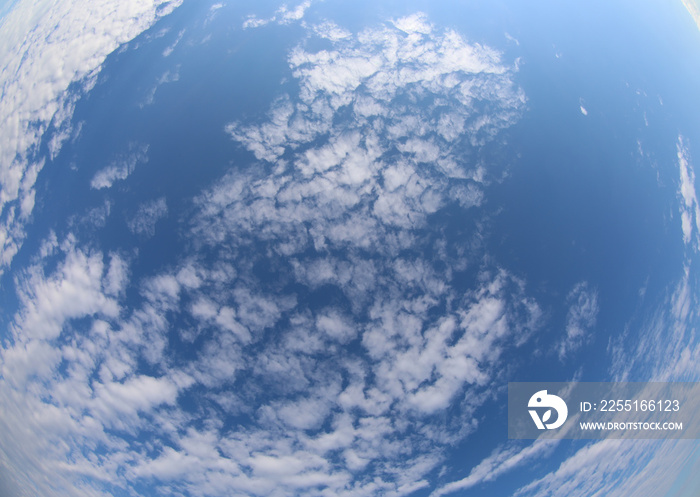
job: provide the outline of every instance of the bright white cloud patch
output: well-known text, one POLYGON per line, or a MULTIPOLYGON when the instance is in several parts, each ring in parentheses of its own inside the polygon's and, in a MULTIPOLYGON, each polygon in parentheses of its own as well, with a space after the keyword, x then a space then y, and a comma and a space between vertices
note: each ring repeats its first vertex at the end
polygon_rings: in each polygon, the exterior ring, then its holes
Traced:
POLYGON ((129 151, 117 158, 113 163, 97 172, 93 178, 90 185, 94 189, 110 188, 115 182, 124 180, 133 172, 137 165, 148 161, 148 146, 144 146, 130 145, 129 151))
POLYGON ((582 115, 587 116, 588 114, 588 110, 584 106, 584 102, 583 98, 581 98, 579 99, 580 107, 580 111, 582 115))
POLYGON ((159 17, 172 11, 182 0, 158 0, 113 2, 87 0, 67 2, 23 0, 15 4, 0 26, 0 86, 3 97, 0 101, 0 227, 0 272, 9 265, 24 240, 24 223, 34 207, 34 183, 45 162, 38 150, 42 138, 51 124, 58 138, 49 145, 54 157, 67 137, 76 97, 66 92, 70 84, 82 81, 88 89, 94 82, 94 77, 108 54, 146 29, 159 17))

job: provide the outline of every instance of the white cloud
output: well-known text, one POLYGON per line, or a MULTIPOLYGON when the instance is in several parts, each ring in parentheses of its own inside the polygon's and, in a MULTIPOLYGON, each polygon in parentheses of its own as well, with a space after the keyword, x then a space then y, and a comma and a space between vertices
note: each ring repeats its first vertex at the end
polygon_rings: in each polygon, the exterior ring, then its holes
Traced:
POLYGON ((695 185, 695 174, 692 166, 687 148, 684 143, 683 137, 679 136, 677 147, 677 154, 680 173, 680 178, 679 193, 683 203, 680 205, 681 221, 681 226, 683 234, 683 239, 686 245, 690 244, 695 238, 693 250, 700 251, 700 205, 698 202, 695 185), (693 232, 695 232, 695 236, 693 238, 693 232))
POLYGON ((161 219, 167 216, 168 210, 165 197, 141 204, 133 218, 128 220, 127 224, 132 233, 141 235, 152 236, 155 234, 156 223, 161 219))
POLYGON ((121 44, 133 38, 153 24, 157 18, 167 14, 180 4, 181 0, 169 1, 162 0, 121 2, 115 7, 111 2, 86 0, 67 3, 47 0, 37 2, 22 0, 13 5, 0 26, 0 86, 3 96, 0 102, 0 124, 2 131, 0 145, 0 270, 9 264, 24 240, 24 222, 33 209, 34 187, 37 175, 44 165, 44 159, 39 156, 38 146, 51 121, 60 139, 52 141, 51 156, 55 157, 62 141, 67 137, 75 96, 66 92, 70 84, 82 81, 88 90, 105 57, 121 44), (22 210, 22 218, 14 215, 17 208, 22 210))
POLYGON ((154 86, 150 89, 146 96, 145 100, 140 105, 142 108, 148 105, 152 105, 155 100, 155 95, 159 88, 164 84, 171 83, 179 81, 179 73, 180 67, 179 65, 172 69, 173 70, 168 70, 163 73, 156 82, 154 86))
MULTIPOLYGON (((174 42, 163 51, 163 56, 168 57, 172 54, 184 35, 185 31, 183 28, 178 34, 174 42)), ((217 10, 217 5, 214 5, 210 8, 211 13, 217 10)), ((217 4, 220 6, 222 6, 221 4, 217 4)))
MULTIPOLYGON (((444 132, 449 120, 472 131, 470 139, 476 143, 486 139, 515 120, 524 103, 524 96, 509 79, 509 69, 501 65, 499 54, 487 47, 468 44, 455 32, 436 33, 423 14, 393 21, 415 34, 409 36, 404 31, 388 27, 361 32, 357 37, 342 36, 333 39, 333 49, 310 53, 299 47, 290 54, 290 65, 301 84, 301 98, 305 105, 294 108, 285 97, 271 111, 272 121, 260 126, 243 127, 240 123, 232 123, 227 129, 232 136, 243 143, 261 159, 274 160, 284 152, 283 143, 293 150, 298 142, 304 142, 329 130, 331 114, 343 105, 351 105, 356 116, 368 124, 373 116, 389 116, 373 123, 398 138, 409 133, 419 136, 434 128, 433 109, 439 108, 444 132), (387 106, 388 102, 404 93, 413 94, 407 89, 410 84, 416 84, 426 96, 436 97, 434 102, 429 97, 423 105, 411 105, 410 110, 402 106, 387 106), (488 115, 473 115, 470 108, 478 101, 495 103, 488 115), (438 97, 455 100, 454 111, 446 117, 447 106, 438 107, 438 97), (363 91, 355 92, 362 85, 363 91)), ((461 133, 445 133, 448 141, 456 139, 461 133)))
POLYGON ((110 188, 115 182, 124 180, 133 172, 137 165, 148 161, 148 146, 139 146, 131 143, 128 152, 122 154, 107 167, 97 172, 91 181, 91 189, 97 189, 110 188))
POLYGON ((255 28, 263 26, 274 20, 274 18, 270 19, 260 19, 253 15, 251 15, 242 25, 244 29, 251 28, 255 28))
POLYGON ((413 33, 428 34, 432 33, 432 27, 427 20, 427 17, 421 13, 416 13, 393 21, 394 26, 400 30, 409 34, 413 33))
POLYGON ((284 24, 287 23, 300 20, 304 17, 305 11, 309 8, 311 4, 311 0, 306 0, 290 10, 286 5, 283 5, 277 12, 281 18, 280 22, 284 24))
POLYGON ((177 291, 167 277, 154 278, 144 286, 148 298, 141 309, 128 310, 123 306, 128 272, 127 262, 116 254, 105 255, 78 248, 73 236, 60 243, 53 234, 46 243, 52 247, 39 262, 18 276, 19 308, 10 327, 11 334, 0 355, 0 413, 2 457, 16 484, 42 495, 103 496, 96 486, 101 481, 123 486, 123 479, 113 470, 137 456, 125 450, 124 433, 153 432, 148 419, 162 409, 172 409, 180 393, 191 385, 192 379, 186 374, 167 368, 157 354, 161 350, 166 323, 164 314, 171 311, 177 291), (162 374, 153 376, 137 373, 139 358, 158 364, 162 374), (94 456, 99 444, 102 456, 94 456), (94 480, 86 482, 84 476, 94 480))
POLYGON ((119 313, 119 307, 116 301, 100 292, 105 282, 112 293, 118 283, 112 275, 104 282, 105 267, 101 254, 87 254, 77 250, 69 250, 65 261, 54 276, 47 279, 42 272, 40 267, 35 266, 28 271, 26 282, 20 287, 19 296, 24 309, 15 316, 15 325, 12 329, 16 339, 23 338, 52 339, 57 337, 67 320, 83 315, 98 314, 114 317, 119 313))
POLYGON ((579 497, 594 495, 603 495, 615 497, 654 497, 669 492, 692 457, 698 445, 692 440, 602 440, 585 446, 563 462, 556 470, 520 489, 515 495, 519 496, 556 497, 560 496, 579 497))
MULTIPOLYGON (((589 443, 568 457, 553 471, 545 472, 516 492, 516 496, 546 497, 603 495, 617 497, 635 496, 652 497, 669 493, 684 476, 698 468, 697 443, 692 440, 617 440, 609 439, 589 443)), ((700 373, 697 362, 692 360, 700 351, 694 331, 696 316, 689 310, 697 307, 697 299, 692 290, 691 269, 687 263, 676 286, 668 291, 669 296, 654 307, 656 311, 650 316, 645 315, 645 323, 632 333, 625 332, 612 341, 608 349, 613 360, 610 370, 612 381, 695 381, 700 373)), ((432 494, 437 497, 493 480, 503 474, 536 458, 547 457, 557 442, 540 440, 522 450, 512 445, 499 450, 474 467, 467 477, 443 486, 432 494)), ((591 321, 597 312, 597 298, 587 285, 579 282, 570 293, 570 322, 591 321)))
POLYGON ((599 309, 597 292, 589 287, 588 282, 581 282, 576 284, 567 297, 568 310, 565 330, 566 334, 559 344, 558 349, 559 356, 562 360, 568 355, 580 347, 589 337, 589 332, 595 325, 599 309))
POLYGON ((260 27, 276 21, 279 24, 289 24, 303 19, 306 11, 311 5, 311 0, 306 0, 296 6, 291 8, 284 4, 275 11, 274 15, 268 18, 259 18, 254 15, 250 15, 243 24, 243 29, 260 27))
MULTIPOLYGON (((477 427, 476 414, 497 374, 502 354, 521 343, 540 322, 539 306, 526 295, 525 283, 489 261, 472 260, 447 248, 442 232, 429 224, 447 206, 463 210, 480 204, 489 171, 462 159, 464 148, 481 145, 518 120, 526 98, 512 80, 513 71, 492 48, 468 44, 457 32, 437 30, 422 13, 353 35, 331 25, 315 29, 331 48, 316 52, 297 46, 288 59, 301 93, 275 100, 263 122, 233 122, 225 130, 266 165, 236 168, 196 197, 181 263, 131 283, 126 259, 78 249, 75 242, 61 253, 49 239, 45 252, 60 260, 54 271, 40 265, 19 282, 27 295, 12 325, 17 339, 6 352, 3 367, 23 368, 35 387, 22 409, 41 414, 52 429, 32 426, 33 436, 8 443, 9 451, 36 457, 45 445, 56 445, 39 459, 63 469, 19 467, 26 475, 76 472, 130 491, 139 483, 172 495, 406 495, 429 484, 426 476, 442 461, 446 445, 458 443, 477 427), (80 294, 60 312, 43 303, 56 298, 80 294), (477 276, 466 289, 462 272, 467 264, 480 264, 477 276), (40 320, 51 324, 50 333, 27 341, 40 320), (242 424, 230 425, 228 416, 242 416, 242 424), (31 354, 43 358, 39 364, 24 360, 31 354)), ((150 234, 166 206, 162 199, 142 206, 130 224, 133 231, 150 234)), ((93 183, 107 187, 134 168, 125 160, 93 183)), ((278 21, 301 18, 309 3, 277 12, 278 21)), ((0 381, 0 401, 17 395, 9 382, 0 381)), ((19 415, 5 417, 0 423, 17 427, 19 415)))
POLYGON ((314 26, 315 33, 320 37, 328 39, 333 41, 337 41, 342 39, 349 38, 353 34, 334 23, 329 21, 324 22, 324 23, 314 26))
POLYGON ((524 448, 511 445, 498 450, 475 466, 467 477, 444 485, 433 492, 430 497, 437 497, 473 487, 482 483, 492 481, 511 470, 529 462, 533 459, 540 459, 548 456, 558 444, 559 440, 536 440, 535 442, 524 448))
POLYGON ((508 33, 506 32, 504 35, 507 40, 517 45, 518 46, 520 45, 519 40, 514 37, 508 33))
POLYGON ((626 332, 615 338, 609 347, 613 361, 610 374, 618 381, 630 381, 635 378, 652 378, 656 381, 694 381, 700 374, 700 365, 692 359, 700 352, 700 348, 694 332, 696 315, 693 311, 699 304, 692 277, 692 265, 686 261, 678 281, 668 292, 670 296, 659 304, 656 310, 637 334, 632 335, 626 332), (672 362, 667 358, 675 358, 672 362))
POLYGON ((123 382, 110 381, 105 383, 96 383, 94 387, 94 400, 91 409, 97 419, 103 421, 108 428, 115 423, 121 426, 130 418, 135 422, 139 413, 150 410, 163 403, 174 404, 178 394, 178 386, 166 377, 156 378, 143 375, 136 375, 123 382))
POLYGON ((347 318, 344 317, 338 313, 331 311, 330 313, 318 315, 316 319, 316 327, 322 332, 341 343, 345 343, 356 336, 358 331, 352 323, 348 322, 347 318))

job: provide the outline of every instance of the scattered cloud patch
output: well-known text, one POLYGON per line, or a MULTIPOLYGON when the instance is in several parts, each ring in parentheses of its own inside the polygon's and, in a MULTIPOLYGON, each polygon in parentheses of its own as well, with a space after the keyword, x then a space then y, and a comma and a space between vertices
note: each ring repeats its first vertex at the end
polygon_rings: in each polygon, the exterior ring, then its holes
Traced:
POLYGON ((325 23, 314 26, 314 30, 317 36, 328 39, 333 41, 337 41, 351 37, 352 33, 342 28, 336 24, 330 21, 323 22, 325 23))
POLYGON ((250 15, 243 24, 243 29, 260 27, 270 23, 275 22, 279 24, 290 24, 294 22, 302 20, 306 11, 311 5, 311 0, 306 0, 296 6, 291 8, 286 4, 284 4, 275 11, 274 15, 268 18, 259 18, 254 15, 250 15))
MULTIPOLYGON (((650 496, 673 494, 679 481, 684 481, 686 472, 698 469, 697 440, 640 440, 632 442, 623 440, 602 440, 583 447, 563 462, 557 470, 523 487, 516 495, 532 497, 606 495, 615 497, 650 496)), ((677 382, 696 381, 700 375, 700 367, 695 359, 700 352, 696 330, 697 324, 698 293, 691 260, 686 260, 679 279, 669 290, 666 297, 654 307, 654 311, 634 333, 624 332, 610 341, 608 348, 612 361, 609 373, 612 381, 644 381, 677 382)), ((691 404, 696 401, 688 399, 691 404)))
MULTIPOLYGON (((232 391, 222 408, 256 413, 244 442, 255 458, 236 460, 257 489, 270 485, 296 495, 312 495, 324 486, 336 495, 351 487, 360 493, 405 495, 428 484, 424 476, 441 461, 441 444, 462 439, 476 426, 474 417, 503 351, 538 326, 541 314, 536 303, 525 294, 525 283, 498 267, 484 267, 473 289, 460 289, 451 272, 435 267, 441 256, 447 269, 459 265, 448 252, 425 258, 437 235, 430 230, 428 218, 452 202, 467 210, 481 203, 485 172, 460 159, 460 150, 476 148, 519 119, 526 99, 511 79, 514 69, 503 64, 496 50, 466 43, 457 32, 437 30, 421 13, 354 35, 331 24, 311 28, 316 35, 332 42, 329 50, 313 52, 300 45, 291 52, 288 61, 300 88, 300 95, 280 95, 263 120, 231 122, 225 130, 264 165, 236 169, 195 199, 198 212, 191 224, 193 242, 230 260, 236 272, 216 280, 210 266, 190 313, 202 329, 216 330, 212 343, 232 360, 223 376, 202 365, 191 375, 210 385, 231 385, 232 391), (308 295, 336 294, 337 303, 320 309, 308 295), (263 392, 236 388, 242 376, 251 384, 272 386, 263 392), (279 306, 282 288, 299 288, 289 303, 279 306), (261 267, 274 268, 274 284, 254 270, 261 267), (440 414, 455 405, 458 415, 447 420, 440 414), (247 352, 249 347, 263 348, 256 356, 247 352), (224 335, 223 321, 235 332, 224 335), (285 441, 271 435, 282 430, 285 441), (262 340, 274 332, 275 341, 262 340)), ((239 483, 230 482, 230 491, 242 491, 239 483)))
POLYGON ((587 116, 588 114, 588 110, 584 106, 584 102, 583 98, 581 98, 579 99, 580 107, 580 111, 582 115, 587 116))
POLYGON ((165 197, 159 199, 144 203, 140 205, 134 217, 127 222, 127 224, 131 232, 138 235, 153 236, 155 233, 155 228, 157 221, 168 215, 168 210, 165 197))
POLYGON ((581 282, 576 284, 567 297, 567 302, 569 306, 566 323, 566 335, 560 343, 558 348, 559 356, 562 360, 568 355, 580 347, 587 339, 590 331, 595 325, 599 309, 597 292, 589 287, 588 282, 581 282))
POLYGON ((129 151, 120 156, 111 164, 105 168, 97 172, 91 181, 91 189, 99 189, 110 188, 115 182, 125 180, 135 169, 138 164, 146 163, 148 160, 148 146, 144 145, 140 146, 133 144, 129 146, 129 151))
POLYGON ((179 64, 171 70, 168 70, 162 74, 155 84, 148 93, 143 103, 139 104, 141 108, 154 103, 155 99, 155 95, 158 89, 164 84, 171 83, 179 81, 180 76, 179 72, 180 68, 179 64))
MULTIPOLYGON (((184 36, 185 31, 183 28, 178 34, 174 42, 163 51, 163 56, 165 57, 169 57, 173 52, 177 46, 184 36)), ((213 12, 217 9, 213 9, 216 6, 212 6, 212 11, 213 12)))
POLYGON ((700 29, 700 6, 696 0, 682 0, 683 3, 699 29, 700 29))
POLYGON ((680 177, 679 194, 682 201, 680 206, 681 222, 684 244, 689 245, 694 242, 693 250, 700 251, 700 206, 696 192, 695 183, 695 175, 693 167, 691 163, 688 151, 681 136, 679 136, 677 147, 677 154, 680 173, 680 177))

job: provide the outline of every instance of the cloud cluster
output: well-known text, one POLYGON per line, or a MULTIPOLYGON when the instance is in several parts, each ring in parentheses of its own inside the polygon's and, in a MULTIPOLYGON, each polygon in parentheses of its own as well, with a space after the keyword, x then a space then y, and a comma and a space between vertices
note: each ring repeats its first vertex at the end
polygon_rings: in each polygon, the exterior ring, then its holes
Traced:
POLYGON ((34 183, 45 162, 39 151, 42 138, 51 129, 54 137, 49 144, 51 157, 55 157, 64 140, 69 137, 74 106, 80 92, 68 92, 69 85, 79 82, 87 90, 93 85, 104 59, 120 45, 133 38, 180 4, 182 0, 123 1, 116 6, 110 1, 77 1, 68 3, 46 0, 17 2, 7 14, 0 28, 0 89, 3 97, 0 101, 0 233, 0 273, 9 265, 22 244, 24 237, 24 226, 34 207, 34 183))
MULTIPOLYGON (((437 29, 420 13, 354 34, 329 21, 307 29, 314 42, 296 47, 287 58, 299 92, 279 96, 265 115, 231 121, 225 132, 251 153, 251 164, 238 166, 194 199, 194 213, 183 221, 186 250, 174 264, 134 278, 130 256, 85 246, 70 235, 61 240, 53 233, 39 249, 40 258, 15 278, 19 305, 0 355, 0 479, 1 489, 19 487, 39 496, 89 496, 137 492, 141 486, 169 495, 400 496, 431 486, 448 450, 478 428, 479 409, 494 395, 493 385, 503 380, 503 355, 524 342, 542 321, 540 309, 526 290, 526 283, 489 258, 463 226, 485 202, 489 172, 479 159, 479 148, 520 118, 526 98, 513 81, 513 71, 495 50, 467 41, 454 31, 437 29), (460 244, 449 237, 459 219, 460 244)), ((669 481, 659 468, 681 469, 696 445, 682 443, 600 441, 577 450, 557 470, 520 489, 519 495, 652 495, 669 481)), ((696 379, 698 348, 691 323, 698 313, 690 262, 681 281, 659 315, 634 344, 610 344, 616 363, 613 373, 626 380, 639 368, 658 379, 696 379)), ((4 230, 0 232, 4 253, 22 237, 14 212, 31 213, 34 180, 42 166, 30 158, 52 115, 59 126, 70 121, 72 101, 51 90, 41 119, 19 119, 18 131, 39 122, 36 137, 18 133, 12 160, 1 174, 20 177, 16 193, 3 180, 4 230)), ((471 488, 554 451, 557 442, 539 441, 528 447, 506 443, 460 479, 435 490, 435 496, 471 488)), ((585 281, 570 290, 565 336, 559 345, 561 358, 581 345, 598 317, 598 295, 585 281)), ((689 245, 700 216, 687 150, 679 139, 683 235, 689 245)), ((165 197, 141 204, 126 224, 134 234, 157 237, 156 222, 169 213, 165 197)), ((146 156, 146 149, 135 149, 94 176, 92 188, 106 188, 127 177, 146 156)), ((311 2, 278 10, 272 21, 300 20, 311 2)), ((125 39, 144 20, 123 25, 125 39)), ((74 69, 70 82, 91 72, 74 69)), ((247 28, 271 21, 249 18, 247 28)), ((99 67, 103 56, 94 56, 90 67, 99 67)))
MULTIPOLYGON (((519 489, 515 496, 542 497, 604 495, 618 497, 636 496, 649 497, 665 495, 673 489, 675 484, 685 478, 684 474, 697 468, 697 440, 623 440, 607 439, 589 443, 577 450, 554 469, 519 489)), ((694 358, 700 354, 700 344, 696 336, 698 299, 696 284, 692 277, 691 263, 687 262, 683 269, 681 278, 640 329, 635 329, 633 335, 626 332, 611 341, 608 350, 612 358, 610 377, 614 381, 696 381, 700 374, 700 368, 694 358)), ((545 456, 559 442, 548 440, 538 440, 525 448, 509 445, 500 449, 477 465, 466 478, 445 485, 433 493, 435 497, 455 492, 493 479, 515 467, 545 456)), ((597 312, 597 297, 585 283, 578 283, 569 295, 570 304, 569 322, 592 322, 597 312)), ((687 398, 687 404, 692 405, 695 400, 687 398)))
POLYGON ((120 483, 113 455, 132 458, 136 455, 124 450, 129 436, 147 430, 154 421, 151 414, 160 406, 173 407, 180 391, 194 381, 184 373, 169 369, 162 354, 166 344, 167 321, 165 315, 174 301, 172 283, 155 278, 144 283, 142 304, 137 310, 123 307, 124 293, 129 280, 128 262, 118 255, 80 249, 72 237, 59 243, 55 239, 46 246, 46 257, 39 263, 28 268, 18 281, 20 306, 10 329, 11 337, 0 358, 2 410, 0 443, 5 461, 19 487, 30 489, 41 495, 102 495, 89 483, 77 483, 87 477, 98 482, 120 483), (143 371, 142 361, 158 366, 147 373, 143 371))
MULTIPOLYGON (((59 243, 54 235, 45 245, 45 257, 17 279, 21 301, 2 360, 2 443, 20 480, 33 481, 41 495, 97 495, 83 478, 125 490, 142 483, 174 495, 405 495, 429 485, 428 477, 443 461, 445 447, 460 442, 479 425, 475 413, 491 395, 504 352, 522 343, 540 323, 540 309, 527 295, 525 283, 481 254, 447 242, 445 211, 469 217, 484 200, 483 186, 489 175, 478 162, 479 147, 518 119, 526 100, 497 51, 465 41, 457 32, 436 30, 423 15, 413 15, 354 35, 329 22, 309 29, 332 47, 316 52, 299 45, 288 57, 300 93, 280 96, 263 119, 231 122, 225 130, 260 161, 233 170, 195 198, 195 215, 188 220, 187 251, 176 265, 130 283, 128 257, 82 248, 71 238, 59 243), (12 429, 26 412, 36 412, 27 432, 17 437, 12 429)), ((133 232, 157 236, 154 223, 168 210, 164 198, 141 206, 129 225, 133 232)), ((93 187, 108 186, 134 168, 116 165, 95 175, 93 187)))
MULTIPOLYGON (((430 228, 429 219, 450 206, 466 213, 483 201, 484 170, 463 158, 518 118, 525 100, 511 80, 511 71, 493 50, 466 42, 456 32, 436 30, 423 15, 414 15, 354 36, 329 22, 312 29, 331 43, 332 49, 310 52, 299 46, 288 57, 299 88, 299 96, 279 96, 263 122, 232 122, 225 130, 262 163, 232 171, 196 199, 199 212, 190 224, 197 251, 213 255, 219 262, 201 267, 202 285, 191 296, 190 314, 197 324, 186 338, 195 341, 212 332, 211 349, 224 369, 204 367, 191 374, 212 387, 226 388, 227 395, 209 396, 221 410, 248 420, 244 432, 216 433, 221 448, 232 436, 243 447, 237 462, 248 479, 230 483, 229 490, 264 494, 275 488, 280 494, 403 495, 427 485, 426 475, 440 463, 444 444, 456 443, 476 428, 474 413, 488 396, 503 350, 522 340, 539 324, 540 309, 525 293, 524 282, 493 265, 483 267, 477 280, 462 284, 465 266, 474 263, 448 249, 441 233, 430 228), (229 269, 217 272, 222 260, 230 263, 229 269)), ((183 460, 188 454, 182 450, 162 454, 170 460, 183 460)))

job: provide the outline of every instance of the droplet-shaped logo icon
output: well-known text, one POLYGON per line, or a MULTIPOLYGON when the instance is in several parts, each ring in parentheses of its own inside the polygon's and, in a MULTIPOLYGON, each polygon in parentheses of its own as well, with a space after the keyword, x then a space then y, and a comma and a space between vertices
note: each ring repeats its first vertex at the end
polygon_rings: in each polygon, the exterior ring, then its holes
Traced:
POLYGON ((529 412, 538 429, 542 430, 549 429, 556 429, 562 426, 566 420, 568 415, 568 408, 564 400, 557 396, 548 394, 546 390, 542 390, 535 393, 528 402, 529 412), (540 418, 538 411, 534 408, 549 408, 540 418), (555 421, 551 423, 547 423, 552 416, 553 409, 557 414, 555 421))

